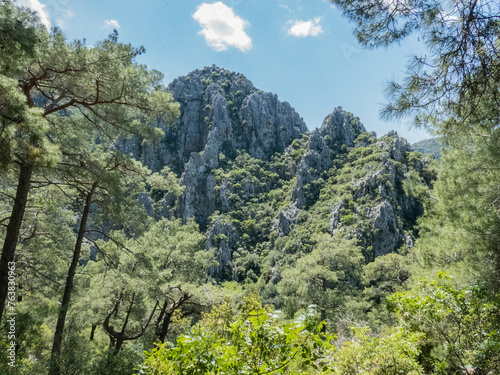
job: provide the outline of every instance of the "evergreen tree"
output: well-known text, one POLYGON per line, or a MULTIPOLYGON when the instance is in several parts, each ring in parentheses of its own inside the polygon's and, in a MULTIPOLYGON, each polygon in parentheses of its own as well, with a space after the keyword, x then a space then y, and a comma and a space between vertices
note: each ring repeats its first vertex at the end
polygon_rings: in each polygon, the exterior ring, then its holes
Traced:
POLYGON ((392 45, 415 32, 427 47, 424 55, 413 58, 408 66, 406 78, 400 83, 392 82, 386 90, 390 101, 383 111, 383 117, 390 118, 411 117, 413 125, 441 126, 440 122, 456 116, 464 119, 475 112, 477 103, 486 97, 498 103, 500 98, 498 88, 500 70, 498 38, 500 34, 500 7, 497 1, 481 1, 473 0, 445 2, 437 0, 332 0, 350 20, 356 23, 355 34, 361 44, 370 48, 392 45))
MULTIPOLYGON (((107 39, 90 48, 80 41, 67 43, 62 33, 56 29, 49 35, 38 26, 39 37, 32 56, 11 80, 2 78, 2 90, 6 92, 1 99, 7 104, 0 107, 2 120, 1 144, 6 145, 11 152, 3 159, 11 162, 18 175, 17 190, 3 245, 0 267, 0 316, 3 311, 7 288, 7 265, 14 260, 16 247, 23 218, 34 169, 46 165, 53 165, 65 146, 53 142, 53 134, 70 131, 74 115, 84 119, 87 127, 99 131, 102 137, 114 139, 120 135, 131 133, 149 137, 159 136, 159 129, 151 126, 159 117, 170 125, 178 112, 177 106, 172 103, 171 95, 166 92, 161 84, 162 75, 158 72, 148 70, 134 61, 136 57, 144 52, 143 48, 137 48, 118 42, 116 32, 107 39), (12 116, 12 108, 16 108, 12 116)), ((1 8, 3 17, 7 17, 10 11, 9 6, 1 8)), ((17 53, 25 58, 25 50, 21 48, 17 53)), ((21 24, 25 24, 22 13, 18 12, 21 24)), ((2 76, 7 72, 1 71, 2 76)))
POLYGON ((356 245, 356 241, 334 238, 327 234, 318 236, 317 243, 312 252, 299 258, 294 266, 283 271, 282 279, 278 285, 278 290, 285 300, 285 304, 289 315, 312 304, 316 305, 321 315, 321 319, 333 318, 346 301, 360 285, 362 265, 364 260, 361 249, 356 245))
POLYGON ((184 226, 179 220, 173 221, 163 219, 151 226, 142 236, 128 239, 119 233, 114 233, 109 241, 98 240, 94 243, 99 253, 97 261, 85 266, 89 274, 95 276, 84 279, 83 286, 86 290, 85 294, 77 301, 77 305, 87 309, 85 326, 89 321, 96 327, 101 324, 110 339, 110 344, 117 353, 125 341, 133 341, 143 337, 145 342, 150 346, 154 340, 164 342, 177 316, 187 317, 193 314, 199 314, 213 303, 205 296, 202 288, 207 280, 206 272, 212 261, 212 255, 203 249, 203 237, 194 221, 184 226), (155 328, 147 330, 150 325, 155 328))

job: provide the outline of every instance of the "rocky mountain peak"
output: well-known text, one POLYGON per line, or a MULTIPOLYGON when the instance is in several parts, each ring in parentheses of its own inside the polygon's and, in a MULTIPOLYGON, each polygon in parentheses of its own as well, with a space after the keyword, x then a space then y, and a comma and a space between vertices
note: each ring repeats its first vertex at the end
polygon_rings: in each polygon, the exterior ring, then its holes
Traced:
POLYGON ((257 91, 251 81, 246 78, 243 74, 229 71, 213 65, 210 67, 206 67, 202 69, 196 69, 185 76, 181 76, 173 80, 167 87, 172 93, 175 99, 180 102, 186 101, 203 99, 204 93, 208 87, 212 86, 212 90, 219 86, 230 96, 234 97, 238 91, 238 96, 246 96, 253 92, 257 91))
POLYGON ((326 138, 331 148, 338 149, 344 145, 348 147, 354 147, 354 139, 362 133, 367 131, 358 118, 352 114, 343 110, 342 107, 337 107, 327 116, 325 118, 319 130, 320 134, 325 138, 326 138))
POLYGON ((220 163, 219 159, 222 155, 230 160, 234 159, 238 152, 244 152, 257 159, 268 160, 277 152, 281 154, 290 143, 308 131, 303 120, 289 104, 278 99, 277 95, 259 90, 244 75, 213 66, 196 70, 184 76, 176 78, 168 87, 176 101, 180 103, 180 116, 173 128, 165 129, 165 136, 158 146, 146 146, 138 155, 152 170, 161 170, 166 164, 181 177, 181 183, 187 187, 178 204, 179 215, 186 221, 192 216, 204 227, 207 219, 216 209, 216 202, 225 201, 224 197, 218 197, 215 191, 215 181, 212 170, 218 168, 220 163))
MULTIPOLYGON (((136 140, 129 141, 125 146, 154 171, 167 166, 177 173, 185 189, 180 197, 167 196, 158 206, 162 212, 156 211, 152 215, 181 217, 185 223, 193 217, 207 233, 206 248, 216 254, 219 266, 212 269, 210 273, 232 279, 241 251, 241 243, 258 236, 253 229, 262 220, 268 220, 266 230, 274 226, 279 237, 294 236, 294 232, 319 205, 330 206, 323 225, 331 235, 357 239, 364 250, 367 261, 396 250, 404 243, 412 242, 408 230, 422 209, 414 197, 405 193, 403 186, 409 168, 420 171, 426 167, 422 162, 407 161, 411 149, 407 141, 392 132, 378 139, 374 134, 367 133, 359 118, 337 106, 325 119, 321 127, 309 133, 303 120, 288 103, 280 101, 276 95, 258 90, 244 75, 213 66, 197 70, 176 79, 168 86, 176 101, 180 103, 180 115, 174 127, 164 128, 165 136, 157 146, 136 140), (289 201, 288 205, 273 213, 272 201, 280 194, 289 201), (263 205, 255 212, 248 208, 256 202, 263 205)), ((150 212, 154 210, 150 197, 146 193, 141 199, 150 212)))
POLYGON ((366 132, 365 128, 361 123, 359 118, 348 112, 344 111, 341 107, 337 107, 325 118, 321 127, 311 132, 307 145, 307 149, 298 166, 297 171, 297 183, 292 193, 292 202, 299 208, 306 207, 315 201, 319 193, 318 185, 316 184, 322 173, 332 167, 332 161, 336 155, 342 152, 346 152, 350 148, 354 147, 354 141, 361 133, 366 132))

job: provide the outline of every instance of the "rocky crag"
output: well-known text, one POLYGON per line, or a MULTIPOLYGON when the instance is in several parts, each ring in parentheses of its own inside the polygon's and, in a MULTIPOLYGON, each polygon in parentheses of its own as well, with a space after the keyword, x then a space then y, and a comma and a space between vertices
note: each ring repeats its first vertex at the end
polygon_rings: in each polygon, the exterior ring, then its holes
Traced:
MULTIPOLYGON (((128 143, 127 149, 154 171, 158 171, 167 165, 180 176, 185 190, 178 203, 177 213, 185 222, 193 216, 204 229, 208 218, 216 209, 216 200, 224 201, 226 197, 222 196, 217 197, 215 191, 215 178, 211 171, 220 165, 220 157, 235 158, 237 150, 243 150, 253 157, 267 161, 275 153, 282 153, 289 144, 307 131, 304 121, 288 103, 279 101, 276 94, 260 92, 244 75, 213 66, 191 72, 186 76, 175 79, 168 87, 176 101, 180 103, 180 116, 173 128, 163 128, 165 135, 159 145, 146 145, 141 147, 138 139, 128 143)), ((223 189, 219 194, 226 194, 223 189)))
POLYGON ((158 145, 143 144, 137 139, 126 141, 122 147, 157 172, 167 165, 178 175, 185 190, 179 199, 169 197, 155 206, 160 208, 153 212, 150 196, 141 196, 152 215, 180 217, 185 222, 193 217, 207 234, 206 249, 215 253, 218 265, 210 270, 215 277, 242 281, 249 279, 255 281, 265 272, 274 271, 267 281, 275 283, 279 278, 279 263, 268 259, 276 248, 285 253, 307 251, 307 240, 302 240, 303 233, 320 232, 357 239, 368 263, 379 256, 412 246, 415 235, 413 228, 416 219, 422 212, 422 207, 404 186, 410 175, 417 176, 424 183, 431 184, 425 158, 413 152, 407 141, 393 132, 379 139, 372 133, 368 133, 357 117, 339 108, 327 116, 320 128, 309 133, 303 120, 288 103, 279 101, 276 95, 260 91, 243 75, 212 66, 175 79, 168 87, 179 104, 181 114, 174 128, 164 129, 166 135, 158 145), (302 246, 283 245, 289 237, 302 246))

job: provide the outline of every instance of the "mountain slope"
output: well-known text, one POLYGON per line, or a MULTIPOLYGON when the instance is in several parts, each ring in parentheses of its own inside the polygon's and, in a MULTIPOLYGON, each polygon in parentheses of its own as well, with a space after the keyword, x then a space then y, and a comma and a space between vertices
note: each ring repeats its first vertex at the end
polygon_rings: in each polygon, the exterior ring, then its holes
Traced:
POLYGON ((175 127, 165 130, 165 138, 157 145, 143 144, 137 139, 126 142, 125 146, 155 171, 167 166, 179 175, 185 190, 179 199, 170 198, 157 203, 157 216, 175 216, 187 221, 193 217, 206 233, 206 250, 214 253, 219 264, 209 270, 213 276, 223 280, 249 281, 275 284, 280 280, 280 268, 293 265, 296 260, 316 247, 315 236, 320 234, 355 239, 362 250, 366 262, 413 244, 416 234, 413 228, 416 219, 422 212, 422 207, 404 186, 411 176, 426 184, 430 184, 432 176, 422 155, 412 152, 408 142, 393 132, 379 139, 372 133, 368 133, 357 117, 338 107, 327 116, 320 128, 309 133, 301 118, 288 103, 279 102, 276 95, 259 91, 243 75, 212 66, 175 79, 169 86, 181 108, 181 115, 175 127))
POLYGON ((191 72, 186 76, 177 78, 168 86, 174 97, 180 104, 181 114, 174 128, 163 128, 165 135, 158 145, 142 145, 138 139, 126 144, 126 150, 131 152, 153 170, 158 171, 167 165, 181 177, 182 183, 186 188, 178 203, 176 214, 183 218, 184 222, 193 217, 204 229, 208 218, 216 209, 216 201, 224 198, 217 195, 215 191, 215 177, 211 171, 220 166, 220 158, 235 159, 237 150, 244 151, 254 158, 268 161, 274 153, 282 153, 289 144, 308 130, 302 119, 288 103, 279 101, 276 95, 257 90, 249 80, 242 75, 213 66, 191 72))

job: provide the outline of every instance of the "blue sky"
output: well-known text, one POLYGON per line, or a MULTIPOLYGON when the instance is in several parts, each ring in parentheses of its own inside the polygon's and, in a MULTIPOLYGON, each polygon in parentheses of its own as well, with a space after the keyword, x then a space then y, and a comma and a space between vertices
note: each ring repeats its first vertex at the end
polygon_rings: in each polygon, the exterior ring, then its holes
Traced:
POLYGON ((172 0, 149 0, 140 2, 131 0, 17 0, 18 4, 29 6, 38 11, 45 25, 60 27, 69 39, 86 39, 89 45, 104 38, 114 29, 118 29, 120 41, 137 46, 143 45, 148 52, 137 60, 164 73, 166 83, 195 69, 214 64, 227 69, 243 73, 257 88, 278 94, 279 100, 288 101, 304 119, 310 130, 320 126, 325 116, 338 105, 358 116, 369 131, 375 131, 380 136, 393 129, 412 142, 431 137, 423 131, 409 130, 405 123, 385 122, 379 119, 379 112, 384 102, 383 88, 388 80, 402 78, 409 57, 421 51, 421 47, 415 38, 410 38, 397 47, 366 50, 358 44, 352 33, 352 26, 328 0, 232 0, 218 1, 172 0))

